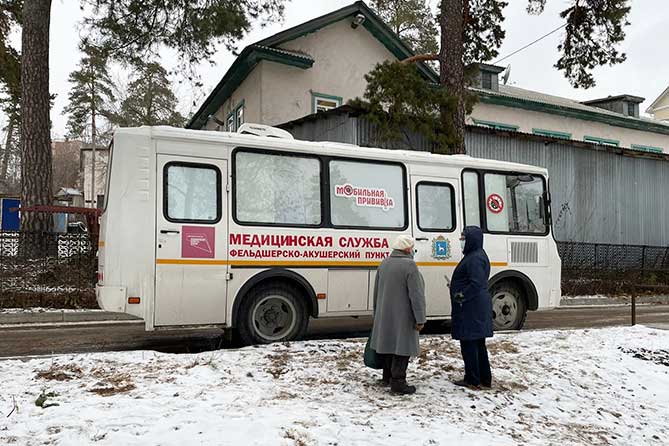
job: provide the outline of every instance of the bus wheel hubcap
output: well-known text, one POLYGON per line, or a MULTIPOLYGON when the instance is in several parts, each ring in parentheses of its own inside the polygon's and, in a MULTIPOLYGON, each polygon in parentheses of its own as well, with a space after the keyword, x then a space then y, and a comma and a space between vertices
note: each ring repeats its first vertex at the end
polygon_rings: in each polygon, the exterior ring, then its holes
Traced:
POLYGON ((296 310, 291 300, 283 296, 275 295, 262 298, 255 306, 252 314, 254 327, 259 336, 268 341, 274 341, 280 339, 291 333, 296 324, 296 310))
POLYGON ((518 312, 518 306, 517 297, 507 292, 502 291, 495 294, 493 298, 493 316, 494 324, 496 329, 507 329, 512 328, 516 321, 518 312))

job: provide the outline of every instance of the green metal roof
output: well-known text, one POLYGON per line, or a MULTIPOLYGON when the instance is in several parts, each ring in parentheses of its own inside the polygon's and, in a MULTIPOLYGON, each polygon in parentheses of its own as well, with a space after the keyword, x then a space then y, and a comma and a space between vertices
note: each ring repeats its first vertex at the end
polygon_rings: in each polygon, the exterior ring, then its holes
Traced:
MULTIPOLYGON (((305 35, 315 32, 324 27, 353 16, 360 14, 365 15, 365 20, 361 26, 367 30, 389 50, 397 59, 401 60, 414 55, 412 49, 401 40, 383 20, 362 1, 357 1, 350 5, 283 31, 249 46, 243 50, 221 80, 185 127, 199 129, 205 125, 209 116, 214 114, 252 70, 261 59, 289 65, 308 70, 315 62, 311 57, 305 54, 278 48, 277 46, 305 35)), ((428 80, 438 83, 438 75, 425 63, 416 64, 422 75, 428 80)))
POLYGON ((563 116, 587 121, 598 122, 614 126, 661 134, 669 135, 669 125, 652 119, 628 116, 608 110, 595 107, 570 99, 505 85, 499 85, 499 91, 486 90, 481 88, 471 88, 478 96, 479 102, 563 116))

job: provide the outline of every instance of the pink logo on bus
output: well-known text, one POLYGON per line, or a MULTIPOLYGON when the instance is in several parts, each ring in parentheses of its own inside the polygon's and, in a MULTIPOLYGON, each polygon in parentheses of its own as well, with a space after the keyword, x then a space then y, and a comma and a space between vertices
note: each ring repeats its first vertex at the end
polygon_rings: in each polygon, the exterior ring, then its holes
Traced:
POLYGON ((215 258, 215 227, 182 226, 182 258, 215 258))

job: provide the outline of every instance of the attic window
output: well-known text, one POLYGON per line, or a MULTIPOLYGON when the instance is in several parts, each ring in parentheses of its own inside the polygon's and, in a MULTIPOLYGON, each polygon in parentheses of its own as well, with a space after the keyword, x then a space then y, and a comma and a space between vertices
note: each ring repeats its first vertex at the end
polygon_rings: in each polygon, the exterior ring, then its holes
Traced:
POLYGON ((492 88, 492 73, 483 71, 481 74, 482 76, 482 88, 484 89, 491 90, 492 88))
POLYGON ((635 104, 631 102, 627 102, 627 115, 630 116, 635 117, 636 115, 635 104))
POLYGON ((312 113, 319 113, 334 109, 342 105, 343 100, 341 97, 325 94, 320 93, 312 92, 312 113))

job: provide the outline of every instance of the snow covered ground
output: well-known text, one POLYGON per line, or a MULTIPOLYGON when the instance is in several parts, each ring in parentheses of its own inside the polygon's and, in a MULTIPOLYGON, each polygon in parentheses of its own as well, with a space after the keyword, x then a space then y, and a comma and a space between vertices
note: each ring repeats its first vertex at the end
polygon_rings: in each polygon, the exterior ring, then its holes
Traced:
POLYGON ((669 441, 669 332, 640 326, 572 331, 539 331, 497 335, 489 343, 494 380, 493 389, 479 392, 455 387, 450 381, 463 374, 458 345, 446 336, 421 337, 423 354, 411 363, 409 380, 419 387, 414 396, 393 396, 378 384, 379 373, 362 366, 363 340, 309 341, 187 355, 162 354, 146 351, 59 356, 51 358, 0 361, 0 444, 6 445, 341 445, 576 445, 666 445, 669 441))

